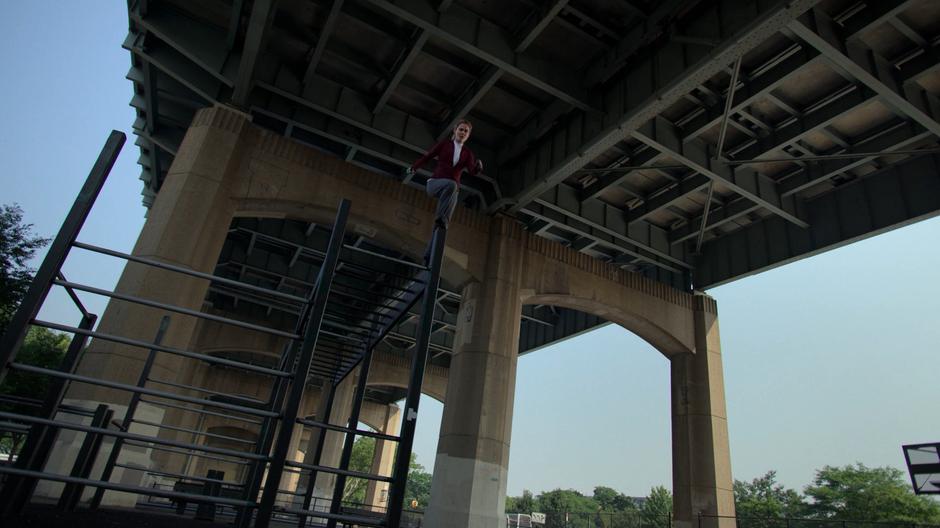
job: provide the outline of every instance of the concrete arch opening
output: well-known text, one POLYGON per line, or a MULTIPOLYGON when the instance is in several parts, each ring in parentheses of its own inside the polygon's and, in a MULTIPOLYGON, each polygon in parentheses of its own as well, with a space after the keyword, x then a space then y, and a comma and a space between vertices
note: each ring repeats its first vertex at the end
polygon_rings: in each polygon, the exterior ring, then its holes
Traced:
POLYGON ((519 358, 514 398, 513 425, 507 494, 518 497, 524 488, 536 493, 557 489, 576 489, 590 496, 595 486, 609 486, 629 496, 645 496, 653 485, 672 486, 672 461, 669 387, 670 375, 669 361, 645 340, 615 324, 608 325, 524 355, 519 358), (541 479, 534 479, 515 468, 542 466, 541 479), (644 394, 639 401, 632 398, 637 392, 644 394))
POLYGON ((605 304, 594 298, 583 297, 571 295, 563 295, 542 293, 524 297, 522 306, 553 306, 590 314, 612 323, 637 336, 668 358, 684 353, 690 352, 683 343, 668 331, 660 326, 644 313, 627 310, 620 306, 605 304))

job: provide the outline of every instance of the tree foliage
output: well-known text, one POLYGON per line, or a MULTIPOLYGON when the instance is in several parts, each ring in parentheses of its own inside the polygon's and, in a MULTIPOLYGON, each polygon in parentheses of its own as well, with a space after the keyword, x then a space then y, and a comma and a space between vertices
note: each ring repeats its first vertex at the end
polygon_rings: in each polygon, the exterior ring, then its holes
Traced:
MULTIPOLYGON (((430 497, 431 483, 431 474, 427 473, 422 465, 417 462, 416 455, 412 452, 403 505, 405 509, 412 509, 412 501, 417 501, 419 511, 427 506, 430 497)), ((376 446, 375 438, 361 436, 354 443, 349 466, 349 470, 365 473, 371 473, 376 446)), ((347 478, 344 489, 343 502, 353 504, 365 504, 368 481, 364 479, 352 478, 347 478)))
MULTIPOLYGON (((350 460, 349 470, 364 473, 370 473, 376 444, 375 438, 362 436, 356 439, 354 443, 350 460)), ((354 478, 346 478, 345 483, 343 497, 344 502, 359 504, 365 503, 368 481, 364 479, 354 478)))
POLYGON ((8 323, 27 290, 33 273, 27 264, 37 250, 46 244, 49 240, 33 235, 31 224, 23 224, 23 211, 17 204, 0 206, 0 336, 4 333, 8 323))
POLYGON ((805 493, 810 502, 806 508, 814 518, 840 520, 888 521, 933 524, 940 524, 940 505, 930 499, 913 494, 901 471, 891 467, 869 468, 860 463, 841 467, 826 466, 817 471, 813 483, 805 488, 805 493))
POLYGON ((427 507, 430 498, 432 475, 425 471, 424 466, 418 463, 415 453, 412 452, 410 462, 408 478, 406 483, 404 503, 403 507, 406 509, 416 509, 422 511, 427 507), (416 507, 412 508, 413 501, 417 503, 416 507))
POLYGON ((672 496, 670 491, 662 486, 657 486, 652 488, 649 495, 643 503, 640 509, 640 516, 644 524, 648 526, 670 526, 670 522, 672 511, 672 496))
MULTIPOLYGON (((40 327, 31 327, 27 334, 16 358, 17 362, 47 368, 58 368, 69 346, 70 339, 68 335, 59 333, 40 327)), ((48 387, 49 377, 17 371, 10 371, 0 386, 0 394, 10 396, 33 399, 43 399, 48 387)), ((0 451, 14 453, 18 451, 24 439, 23 435, 0 436, 0 451)), ((5 403, 0 403, 0 410, 22 414, 32 414, 37 410, 35 406, 5 403)))
POLYGON ((594 490, 593 498, 603 511, 629 513, 638 513, 638 508, 636 501, 631 497, 625 495, 612 488, 604 486, 596 486, 594 490))
POLYGON ((798 518, 806 514, 804 499, 797 491, 786 488, 776 482, 776 472, 771 470, 760 477, 756 478, 749 482, 735 480, 733 487, 734 492, 736 516, 740 518, 751 518, 758 519, 782 517, 798 518))

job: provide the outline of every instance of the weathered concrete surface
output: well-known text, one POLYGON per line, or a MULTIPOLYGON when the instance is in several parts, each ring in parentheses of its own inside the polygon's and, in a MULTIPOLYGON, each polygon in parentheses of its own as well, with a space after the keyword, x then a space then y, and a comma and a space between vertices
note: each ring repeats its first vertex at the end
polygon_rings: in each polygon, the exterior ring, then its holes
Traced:
MULTIPOLYGON (((672 357, 671 362, 674 515, 679 527, 690 528, 700 513, 725 517, 734 517, 734 503, 719 331, 716 302, 709 297, 702 295, 695 297, 694 325, 696 348, 695 353, 672 357)), ((721 519, 719 523, 712 517, 708 526, 734 526, 734 519, 721 519)))
POLYGON ((425 517, 428 525, 438 527, 499 526, 504 522, 505 501, 520 325, 519 316, 522 304, 519 290, 523 260, 518 226, 511 219, 499 218, 491 223, 492 234, 487 254, 487 263, 482 282, 469 284, 463 291, 451 368, 451 380, 446 397, 432 485, 431 501, 425 517))
MULTIPOLYGON (((727 513, 730 476, 716 319, 713 301, 706 302, 522 231, 510 218, 489 217, 459 207, 448 236, 443 278, 465 292, 449 387, 444 385, 444 374, 430 377, 424 392, 445 400, 444 421, 436 467, 433 502, 427 515, 445 526, 496 526, 501 523, 511 426, 520 308, 525 303, 553 304, 594 313, 635 332, 671 360, 673 372, 676 517, 686 523, 699 511, 727 513)), ((331 223, 341 198, 352 200, 349 230, 416 257, 421 256, 430 232, 433 202, 421 192, 250 125, 240 113, 217 106, 197 113, 136 246, 134 253, 209 272, 214 267, 231 220, 236 216, 288 218, 321 223, 331 223)), ((117 288, 121 292, 200 310, 208 284, 133 265, 127 267, 117 288)), ((206 373, 209 367, 163 355, 154 374, 179 383, 205 382, 205 387, 261 397, 267 391, 249 377, 206 373)), ((147 351, 114 346, 99 340, 92 344, 79 372, 133 384, 147 351)), ((115 301, 105 311, 101 329, 145 340, 152 339, 160 312, 115 301)), ((235 338, 198 325, 189 317, 176 317, 165 342, 181 348, 200 347, 207 352, 235 346, 235 338)), ((80 386, 70 392, 71 399, 126 403, 128 394, 80 386)), ((403 365, 393 365, 370 376, 370 383, 401 386, 403 365)), ((277 354, 277 342, 254 337, 249 348, 277 354)), ((195 418, 168 411, 163 423, 193 426, 195 418)), ((344 389, 336 409, 348 409, 348 389, 344 389)), ((329 459, 337 453, 337 442, 327 435, 329 459)), ((304 403, 305 413, 316 407, 309 397, 304 403)), ((157 466, 171 462, 154 457, 157 466)))

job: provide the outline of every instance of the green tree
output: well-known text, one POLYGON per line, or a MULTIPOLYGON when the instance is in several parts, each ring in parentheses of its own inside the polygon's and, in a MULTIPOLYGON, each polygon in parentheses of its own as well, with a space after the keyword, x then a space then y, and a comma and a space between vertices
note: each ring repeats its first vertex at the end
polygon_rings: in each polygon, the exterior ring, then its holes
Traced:
POLYGON ((810 500, 808 511, 815 518, 839 520, 887 521, 931 524, 940 524, 940 505, 924 497, 915 495, 910 489, 909 483, 905 482, 902 471, 889 467, 869 468, 860 463, 841 467, 826 466, 817 471, 813 483, 805 488, 804 492, 810 500))
POLYGON ((575 490, 565 490, 557 489, 552 491, 540 494, 537 499, 538 511, 547 513, 546 528, 596 528, 595 517, 599 507, 596 501, 590 497, 586 497, 581 493, 575 490))
POLYGON ((522 496, 516 497, 511 497, 507 496, 506 511, 508 513, 530 513, 537 510, 537 506, 536 499, 530 490, 523 490, 522 496))
POLYGON ((422 511, 427 507, 429 501, 431 490, 432 475, 426 472, 424 466, 418 463, 415 453, 412 452, 410 461, 408 478, 406 484, 404 501, 403 505, 404 509, 415 509, 422 511), (412 508, 412 501, 417 501, 417 508, 412 508))
POLYGON ((639 509, 634 499, 623 494, 611 488, 603 486, 598 486, 594 488, 593 498, 600 508, 596 523, 599 528, 636 528, 640 523, 639 509))
MULTIPOLYGON (((39 327, 30 327, 16 358, 16 362, 48 368, 58 368, 67 350, 70 340, 70 336, 39 327)), ((35 399, 40 399, 44 397, 50 381, 48 377, 22 372, 10 371, 0 386, 0 394, 11 396, 35 399)), ((24 438, 22 435, 0 436, 0 450, 7 452, 17 452, 24 438)), ((31 414, 37 409, 32 406, 8 404, 4 403, 0 405, 0 410, 25 414, 31 414)))
MULTIPOLYGON (((356 439, 354 443, 349 466, 349 470, 365 473, 370 473, 373 460, 376 442, 375 438, 362 436, 356 439)), ((343 497, 344 502, 359 504, 364 504, 368 481, 364 479, 354 478, 347 478, 345 482, 343 497)))
POLYGON ((669 490, 662 486, 657 486, 652 488, 649 495, 643 503, 640 509, 640 518, 645 526, 654 527, 669 527, 672 510, 672 496, 669 490))
POLYGON ((636 513, 638 510, 636 503, 633 499, 609 487, 601 486, 594 487, 593 497, 604 512, 619 512, 636 513))
MULTIPOLYGON (((736 515, 740 518, 762 519, 782 517, 800 517, 806 514, 806 506, 803 498, 798 492, 784 487, 776 482, 776 472, 771 470, 762 476, 754 479, 750 482, 735 480, 733 488, 734 492, 736 515)), ((753 522, 747 525, 752 526, 753 522)))
POLYGON ((23 214, 21 209, 17 204, 0 206, 0 336, 4 333, 12 316, 27 290, 34 271, 26 265, 37 250, 46 244, 49 240, 35 236, 32 232, 32 224, 22 224, 23 214))

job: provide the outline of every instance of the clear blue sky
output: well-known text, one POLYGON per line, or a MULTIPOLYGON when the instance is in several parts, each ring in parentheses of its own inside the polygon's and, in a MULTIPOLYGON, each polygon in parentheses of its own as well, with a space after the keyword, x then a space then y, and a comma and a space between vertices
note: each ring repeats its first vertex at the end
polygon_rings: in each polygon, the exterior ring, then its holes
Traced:
MULTIPOLYGON (((710 291, 719 303, 734 478, 749 480, 774 468, 785 485, 801 489, 821 466, 855 463, 903 467, 901 443, 940 441, 937 407, 940 295, 940 221, 934 219, 710 291)), ((127 131, 129 140, 80 239, 129 251, 144 220, 140 197, 138 150, 132 146, 132 84, 124 78, 130 65, 130 55, 120 47, 128 29, 124 2, 0 2, 0 60, 4 73, 0 88, 0 149, 5 168, 0 175, 1 203, 19 202, 38 234, 54 235, 111 128, 127 131)), ((631 495, 645 495, 652 485, 671 485, 669 379, 667 361, 649 345, 619 327, 608 327, 520 358, 510 468, 509 493, 571 487, 589 493, 595 485, 608 485, 631 495)), ((419 462, 432 468, 442 405, 425 397, 416 445, 419 462)), ((83 257, 71 260, 67 275, 101 284, 112 284, 120 270, 83 257)), ((75 322, 76 315, 59 295, 44 316, 75 322)))

